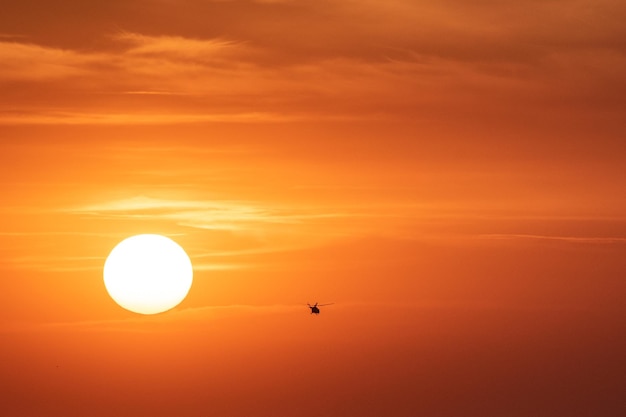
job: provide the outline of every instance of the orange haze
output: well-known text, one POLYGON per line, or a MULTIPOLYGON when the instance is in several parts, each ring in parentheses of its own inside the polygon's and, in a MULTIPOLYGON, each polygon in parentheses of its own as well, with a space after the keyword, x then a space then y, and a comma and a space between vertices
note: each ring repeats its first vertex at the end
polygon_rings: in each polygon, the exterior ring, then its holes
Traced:
POLYGON ((4 3, 0 15, 0 278, 0 415, 11 417, 262 416, 587 417, 620 415, 624 405, 626 330, 626 55, 626 3, 613 0, 490 2, 398 0, 385 1, 235 0, 115 0, 106 2, 21 0, 4 3), (121 309, 107 296, 101 271, 107 254, 121 239, 140 232, 168 235, 185 248, 194 264, 194 282, 188 297, 172 311, 144 317, 121 309), (306 303, 334 303, 312 316, 306 303))

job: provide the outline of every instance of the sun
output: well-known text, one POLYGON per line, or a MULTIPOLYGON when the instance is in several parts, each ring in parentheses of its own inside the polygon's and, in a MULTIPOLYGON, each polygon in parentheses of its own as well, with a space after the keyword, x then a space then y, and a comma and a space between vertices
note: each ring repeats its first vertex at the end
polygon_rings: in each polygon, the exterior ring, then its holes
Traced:
POLYGON ((109 294, 117 304, 130 311, 142 314, 154 314, 170 310, 181 302, 187 295, 191 287, 193 276, 193 271, 191 261, 183 248, 171 239, 164 236, 153 234, 142 234, 127 238, 115 246, 105 261, 103 273, 105 286, 109 294))

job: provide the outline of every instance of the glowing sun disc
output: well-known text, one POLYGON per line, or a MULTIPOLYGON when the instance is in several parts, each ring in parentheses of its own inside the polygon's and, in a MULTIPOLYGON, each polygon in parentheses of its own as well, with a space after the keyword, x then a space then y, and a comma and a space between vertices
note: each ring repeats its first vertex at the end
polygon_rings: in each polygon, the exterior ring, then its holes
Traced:
POLYGON ((164 236, 153 234, 143 234, 129 237, 115 246, 105 261, 103 273, 105 286, 109 294, 115 302, 125 309, 142 314, 155 314, 169 310, 179 304, 187 295, 191 287, 193 275, 192 264, 184 249, 171 239, 164 236))

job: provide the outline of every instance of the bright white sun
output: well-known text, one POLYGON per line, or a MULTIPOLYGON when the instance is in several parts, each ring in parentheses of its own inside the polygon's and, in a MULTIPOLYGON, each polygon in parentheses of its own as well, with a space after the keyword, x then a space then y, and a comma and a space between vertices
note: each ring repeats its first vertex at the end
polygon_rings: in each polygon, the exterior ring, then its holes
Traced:
POLYGON ((150 234, 143 234, 130 237, 119 243, 111 252, 107 258, 104 267, 104 284, 111 297, 122 307, 133 312, 144 314, 154 314, 166 311, 176 306, 185 298, 191 287, 193 274, 191 261, 181 246, 169 238, 160 235, 150 234))

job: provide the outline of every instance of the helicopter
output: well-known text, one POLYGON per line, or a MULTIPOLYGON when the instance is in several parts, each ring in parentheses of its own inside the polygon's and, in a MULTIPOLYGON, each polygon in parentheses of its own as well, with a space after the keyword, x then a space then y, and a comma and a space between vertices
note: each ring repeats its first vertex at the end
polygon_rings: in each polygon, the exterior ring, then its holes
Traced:
POLYGON ((330 305, 334 304, 335 303, 319 304, 317 302, 313 305, 307 304, 307 305, 311 310, 311 314, 313 314, 318 315, 320 312, 319 307, 330 305))

